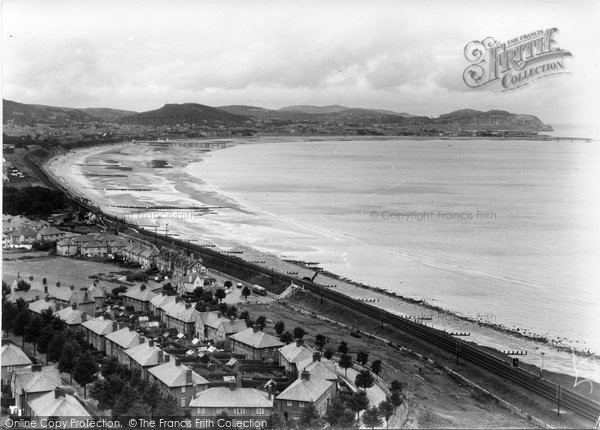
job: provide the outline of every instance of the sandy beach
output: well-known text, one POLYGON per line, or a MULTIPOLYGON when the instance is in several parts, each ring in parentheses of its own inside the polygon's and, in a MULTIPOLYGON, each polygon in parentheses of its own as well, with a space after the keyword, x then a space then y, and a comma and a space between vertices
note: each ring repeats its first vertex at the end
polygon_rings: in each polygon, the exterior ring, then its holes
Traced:
MULTIPOLYGON (((249 207, 227 196, 202 179, 202 162, 213 153, 203 145, 182 147, 137 142, 77 150, 55 157, 46 164, 46 170, 72 191, 93 201, 104 212, 125 218, 141 227, 202 245, 212 246, 224 252, 235 250, 237 256, 284 273, 297 273, 298 278, 314 276, 313 266, 293 263, 295 256, 285 252, 294 242, 294 237, 302 235, 302 225, 292 225, 280 231, 282 241, 276 249, 261 242, 261 237, 273 236, 273 226, 264 225, 249 207), (245 237, 247 230, 234 223, 223 223, 224 219, 234 216, 246 225, 252 225, 252 238, 245 237), (169 210, 153 210, 149 208, 135 208, 131 206, 160 206, 176 207, 169 210), (175 209, 186 206, 195 209, 175 209)), ((466 332, 471 335, 464 339, 501 350, 517 350, 528 351, 528 355, 520 356, 521 361, 540 366, 543 358, 543 369, 599 380, 596 359, 573 354, 557 340, 556 345, 531 339, 535 334, 521 331, 520 336, 510 332, 515 328, 506 326, 492 327, 497 323, 484 315, 478 320, 470 321, 465 318, 435 307, 443 308, 443 303, 420 303, 391 297, 388 293, 362 287, 332 274, 319 274, 316 281, 353 297, 368 300, 389 311, 415 319, 425 324, 451 332, 466 332)), ((226 146, 243 145, 263 142, 271 139, 256 140, 218 140, 226 146)))

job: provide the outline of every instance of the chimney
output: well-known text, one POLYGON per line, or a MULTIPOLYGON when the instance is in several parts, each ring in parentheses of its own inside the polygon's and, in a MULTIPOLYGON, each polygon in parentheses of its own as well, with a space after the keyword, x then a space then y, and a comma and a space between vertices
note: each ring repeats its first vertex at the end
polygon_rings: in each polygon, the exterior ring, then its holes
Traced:
POLYGON ((77 303, 73 303, 71 306, 73 310, 76 310, 77 308, 77 303))
POLYGON ((181 361, 179 357, 178 359, 177 356, 174 361, 175 365, 175 366, 179 366, 181 365, 181 361))
POLYGON ((191 308, 191 304, 189 303, 185 303, 185 307, 186 309, 190 309, 191 308))
POLYGON ((222 312, 218 311, 217 313, 217 317, 220 318, 222 318, 222 312))
POLYGON ((43 278, 42 283, 45 287, 47 284, 47 279, 45 278, 43 278))
POLYGON ((31 280, 32 282, 34 278, 31 274, 29 277, 30 282, 31 280))
POLYGON ((268 394, 268 400, 270 401, 272 398, 272 384, 269 384, 267 388, 268 394))
POLYGON ((40 300, 40 296, 38 295, 36 295, 35 298, 36 302, 38 300, 40 300))
POLYGON ((118 329, 118 323, 117 321, 113 321, 112 324, 112 331, 117 331, 118 329))
POLYGON ((303 339, 296 339, 296 346, 298 347, 302 346, 304 342, 303 343, 303 339))
POLYGON ((177 296, 175 299, 176 304, 177 303, 180 303, 181 302, 181 298, 177 296))
POLYGON ((142 291, 146 290, 146 286, 147 285, 143 284, 140 286, 140 290, 142 291))
POLYGON ((57 281, 56 283, 56 287, 60 287, 61 285, 60 281, 57 281))
POLYGON ((168 354, 164 354, 164 362, 166 363, 170 361, 170 355, 168 354))
POLYGON ((190 282, 191 284, 192 280, 192 274, 190 273, 188 277, 188 282, 190 282))
POLYGON ((304 380, 310 380, 310 373, 308 371, 304 370, 301 373, 301 379, 304 380))
POLYGON ((192 384, 192 369, 187 369, 186 372, 186 384, 192 384))
POLYGON ((149 343, 148 341, 149 347, 153 347, 154 345, 154 339, 149 339, 149 343))
POLYGON ((231 391, 234 391, 236 388, 236 382, 234 381, 235 382, 230 382, 229 387, 231 391))
POLYGON ((41 372, 42 368, 42 365, 40 364, 32 364, 31 367, 32 372, 41 372))
POLYGON ((75 286, 73 285, 71 285, 70 288, 71 291, 74 291, 75 286))
POLYGON ((313 355, 313 362, 321 361, 321 353, 319 352, 315 352, 313 355))
POLYGON ((165 362, 165 357, 163 356, 163 352, 164 351, 160 350, 158 352, 158 363, 160 364, 164 362, 165 362))
POLYGON ((54 398, 57 399, 65 395, 65 393, 64 389, 57 387, 54 390, 54 398))
POLYGON ((256 333, 259 331, 260 331, 260 325, 258 324, 254 324, 253 327, 253 332, 256 333))
POLYGON ((141 344, 145 342, 145 337, 143 336, 139 336, 139 343, 141 344))
POLYGON ((44 285, 44 293, 48 294, 48 286, 46 285, 44 285))

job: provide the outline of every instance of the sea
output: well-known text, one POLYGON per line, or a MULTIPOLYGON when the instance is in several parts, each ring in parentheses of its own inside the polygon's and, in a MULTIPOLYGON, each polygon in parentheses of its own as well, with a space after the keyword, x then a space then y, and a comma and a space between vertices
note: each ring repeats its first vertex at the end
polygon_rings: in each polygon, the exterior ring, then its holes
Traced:
POLYGON ((313 140, 240 144, 208 154, 200 161, 192 161, 184 171, 206 185, 235 204, 216 213, 211 220, 223 236, 283 257, 310 262, 349 279, 422 300, 458 314, 502 325, 529 335, 537 335, 596 354, 600 351, 600 147, 597 142, 559 142, 504 140, 427 140, 405 139, 365 140, 313 140))

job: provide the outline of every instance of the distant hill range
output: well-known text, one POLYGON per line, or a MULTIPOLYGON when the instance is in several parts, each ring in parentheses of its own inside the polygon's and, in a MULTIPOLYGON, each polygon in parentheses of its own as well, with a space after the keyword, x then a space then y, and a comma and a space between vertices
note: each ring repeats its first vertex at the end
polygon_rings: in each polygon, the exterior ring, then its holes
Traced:
POLYGON ((353 108, 337 105, 320 106, 306 105, 287 106, 279 109, 268 109, 254 106, 236 105, 213 107, 195 103, 167 104, 158 109, 144 112, 137 112, 106 108, 70 108, 25 104, 3 99, 3 123, 30 124, 42 123, 51 124, 88 123, 96 122, 141 125, 174 125, 194 124, 199 125, 260 128, 263 121, 278 123, 313 122, 326 124, 374 126, 380 124, 389 124, 397 126, 417 127, 442 129, 453 128, 485 130, 485 129, 531 131, 552 131, 552 127, 543 123, 540 119, 532 115, 516 114, 501 110, 480 111, 469 109, 459 110, 436 117, 417 116, 388 110, 353 108))

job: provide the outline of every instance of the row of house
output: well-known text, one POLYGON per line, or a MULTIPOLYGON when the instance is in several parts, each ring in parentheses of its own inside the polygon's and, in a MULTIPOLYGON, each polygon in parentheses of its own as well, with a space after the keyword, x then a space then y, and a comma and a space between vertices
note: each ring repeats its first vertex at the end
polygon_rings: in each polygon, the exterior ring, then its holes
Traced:
POLYGON ((46 226, 37 230, 28 226, 24 226, 17 229, 3 232, 3 248, 18 247, 23 247, 30 248, 34 242, 44 241, 55 242, 67 236, 68 233, 51 226, 46 226))

